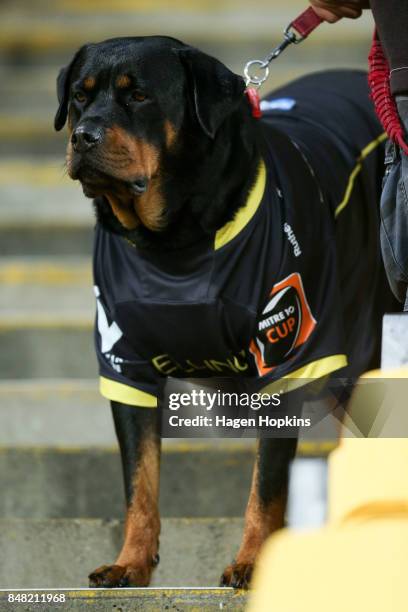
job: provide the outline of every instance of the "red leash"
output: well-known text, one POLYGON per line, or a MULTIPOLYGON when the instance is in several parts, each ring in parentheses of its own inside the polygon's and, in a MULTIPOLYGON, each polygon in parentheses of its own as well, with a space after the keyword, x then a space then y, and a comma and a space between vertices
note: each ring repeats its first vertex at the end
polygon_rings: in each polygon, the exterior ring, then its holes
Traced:
MULTIPOLYGON (((369 56, 369 84, 376 113, 388 137, 394 142, 408 155, 408 146, 404 138, 404 129, 400 120, 396 103, 391 93, 389 76, 390 72, 388 63, 384 54, 381 42, 375 29, 372 45, 369 56)), ((260 104, 259 88, 267 79, 269 75, 269 65, 275 59, 291 44, 299 44, 309 36, 323 21, 314 11, 311 6, 288 25, 284 32, 284 40, 263 60, 253 60, 247 63, 244 71, 247 86, 246 94, 252 110, 252 115, 259 119, 262 115, 260 104), (250 72, 255 69, 264 73, 260 76, 250 72)))
POLYGON ((291 44, 298 44, 305 40, 314 29, 324 21, 314 12, 313 7, 309 7, 287 26, 284 32, 284 40, 263 60, 253 60, 247 63, 244 71, 247 85, 246 94, 252 109, 252 113, 255 118, 259 118, 263 115, 260 106, 260 98, 258 89, 267 79, 269 75, 269 65, 275 59, 291 44), (250 71, 256 67, 258 71, 263 69, 264 75, 258 76, 250 71))
POLYGON ((404 129, 399 118, 397 106, 394 98, 391 93, 389 76, 390 72, 388 63, 383 51, 382 44, 375 29, 372 45, 369 56, 369 83, 371 91, 371 97, 374 103, 376 113, 385 131, 391 140, 394 141, 408 156, 408 146, 404 139, 404 129))
POLYGON ((310 7, 302 13, 290 24, 288 29, 292 28, 298 33, 301 38, 302 39, 297 41, 300 42, 309 36, 323 21, 315 12, 312 7, 310 7))

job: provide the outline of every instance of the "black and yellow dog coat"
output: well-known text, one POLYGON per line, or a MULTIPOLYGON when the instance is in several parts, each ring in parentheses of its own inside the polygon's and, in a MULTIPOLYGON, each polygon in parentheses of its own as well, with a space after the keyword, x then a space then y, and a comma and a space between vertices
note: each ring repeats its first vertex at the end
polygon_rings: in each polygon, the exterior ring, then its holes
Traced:
POLYGON ((384 136, 375 117, 367 91, 365 73, 336 71, 305 77, 271 94, 263 102, 263 151, 255 182, 246 202, 229 223, 191 247, 161 252, 140 249, 120 237, 97 226, 94 257, 94 272, 98 311, 95 338, 100 368, 102 393, 109 399, 140 406, 155 406, 160 377, 244 377, 249 391, 268 390, 268 384, 283 377, 316 378, 342 369, 342 374, 357 375, 371 366, 377 357, 382 310, 377 294, 385 289, 378 245, 378 213, 384 136))

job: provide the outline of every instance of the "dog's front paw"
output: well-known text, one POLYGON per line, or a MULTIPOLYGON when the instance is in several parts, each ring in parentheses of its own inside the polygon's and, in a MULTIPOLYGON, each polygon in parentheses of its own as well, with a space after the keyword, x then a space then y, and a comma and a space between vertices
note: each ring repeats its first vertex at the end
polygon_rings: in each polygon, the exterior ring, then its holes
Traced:
POLYGON ((89 586, 92 588, 121 588, 128 587, 147 587, 150 581, 152 570, 152 566, 139 566, 103 565, 89 575, 89 586))
POLYGON ((254 565, 253 563, 233 563, 227 567, 221 577, 220 584, 221 587, 230 587, 238 589, 248 589, 251 581, 254 565))

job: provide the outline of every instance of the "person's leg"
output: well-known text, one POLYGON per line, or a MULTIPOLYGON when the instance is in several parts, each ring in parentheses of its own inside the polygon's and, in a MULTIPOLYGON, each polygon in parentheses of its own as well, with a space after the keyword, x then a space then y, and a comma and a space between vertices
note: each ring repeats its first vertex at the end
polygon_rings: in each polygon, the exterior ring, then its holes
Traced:
MULTIPOLYGON (((408 156, 401 152, 401 173, 398 188, 397 197, 402 200, 403 212, 401 222, 401 256, 403 256, 404 275, 407 280, 407 288, 405 292, 405 298, 404 311, 408 311, 408 156)), ((405 94, 396 95, 396 99, 398 111, 400 118, 405 130, 405 141, 408 142, 408 88, 405 94)), ((405 78, 408 79, 408 69, 405 78)), ((408 17, 406 23, 408 27, 408 17)))
MULTIPOLYGON (((386 174, 384 180, 380 208, 381 220, 380 233, 383 261, 389 284, 396 298, 403 305, 404 310, 408 310, 408 173, 408 156, 395 144, 389 141, 387 145, 386 160, 386 174)), ((404 124, 408 134, 408 96, 405 103, 401 119, 405 118, 404 124)))
MULTIPOLYGON (((387 148, 387 167, 381 203, 381 242, 384 262, 389 282, 394 294, 401 303, 405 305, 404 311, 408 309, 408 155, 390 142, 387 148)), ((390 80, 391 92, 395 98, 399 117, 405 133, 405 142, 408 143, 408 38, 406 34, 408 26, 408 2, 397 0, 371 0, 371 7, 382 47, 390 68, 390 80)))

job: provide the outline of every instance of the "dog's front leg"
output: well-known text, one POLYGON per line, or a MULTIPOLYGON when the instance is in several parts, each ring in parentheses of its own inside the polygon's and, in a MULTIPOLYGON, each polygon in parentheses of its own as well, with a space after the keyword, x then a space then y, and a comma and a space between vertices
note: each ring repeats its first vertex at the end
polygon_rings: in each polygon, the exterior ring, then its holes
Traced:
POLYGON ((289 469, 289 465, 296 452, 297 439, 260 439, 258 446, 257 455, 253 473, 251 489, 245 517, 245 526, 241 546, 234 562, 226 568, 221 578, 221 586, 231 586, 235 588, 248 588, 250 582, 255 561, 261 546, 270 534, 283 527, 286 507, 289 469))
POLYGON ((114 565, 103 565, 89 575, 90 587, 148 587, 153 569, 159 562, 158 549, 159 545, 160 523, 158 504, 160 457, 160 440, 157 410, 134 407, 111 402, 116 431, 120 446, 126 493, 127 509, 123 547, 114 565))

